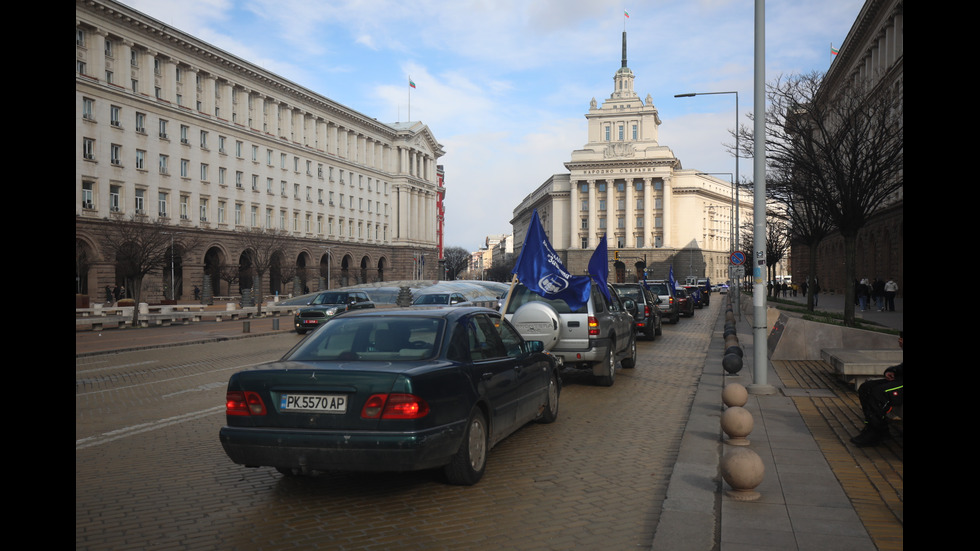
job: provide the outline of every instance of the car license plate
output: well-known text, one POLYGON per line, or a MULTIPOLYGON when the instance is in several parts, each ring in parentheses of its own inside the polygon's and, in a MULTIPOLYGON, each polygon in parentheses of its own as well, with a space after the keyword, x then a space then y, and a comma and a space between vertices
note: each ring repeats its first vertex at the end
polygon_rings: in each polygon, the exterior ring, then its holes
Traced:
POLYGON ((287 411, 313 412, 326 413, 345 413, 347 409, 347 396, 343 395, 317 395, 295 394, 282 394, 280 402, 280 411, 287 411))

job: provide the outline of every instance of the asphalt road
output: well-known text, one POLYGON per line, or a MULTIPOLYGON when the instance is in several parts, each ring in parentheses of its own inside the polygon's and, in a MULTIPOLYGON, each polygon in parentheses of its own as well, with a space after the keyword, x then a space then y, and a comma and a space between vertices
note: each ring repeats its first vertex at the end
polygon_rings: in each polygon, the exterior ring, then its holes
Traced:
POLYGON ((389 549, 396 546, 402 549, 629 549, 649 546, 658 523, 667 485, 707 351, 709 335, 720 309, 721 300, 674 325, 665 325, 663 335, 653 342, 640 341, 636 369, 618 369, 613 387, 595 387, 585 371, 566 371, 558 421, 550 425, 530 424, 496 446, 490 453, 486 475, 475 487, 446 486, 434 472, 378 474, 333 473, 312 477, 284 477, 271 468, 247 469, 229 462, 216 436, 223 423, 225 382, 232 373, 279 357, 302 337, 284 332, 244 339, 78 357, 76 361, 76 549, 389 549))

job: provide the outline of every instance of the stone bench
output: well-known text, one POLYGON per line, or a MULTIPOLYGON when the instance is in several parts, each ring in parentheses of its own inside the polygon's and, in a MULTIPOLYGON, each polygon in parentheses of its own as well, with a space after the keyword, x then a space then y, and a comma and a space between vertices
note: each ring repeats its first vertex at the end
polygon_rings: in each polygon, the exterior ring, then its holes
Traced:
POLYGON ((875 349, 854 350, 844 349, 822 349, 821 354, 822 359, 831 365, 837 375, 847 383, 853 384, 855 390, 868 379, 881 378, 887 368, 900 364, 903 360, 903 350, 875 349))

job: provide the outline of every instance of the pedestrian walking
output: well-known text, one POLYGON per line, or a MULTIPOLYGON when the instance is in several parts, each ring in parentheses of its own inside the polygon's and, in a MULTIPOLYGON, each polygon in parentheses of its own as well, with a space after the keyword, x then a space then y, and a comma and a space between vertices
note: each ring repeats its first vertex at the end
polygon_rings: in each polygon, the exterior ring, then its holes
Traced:
POLYGON ((897 284, 892 277, 885 283, 884 287, 886 307, 887 307, 888 311, 895 311, 895 305, 894 301, 898 288, 897 284))
POLYGON ((885 305, 885 282, 880 277, 876 277, 872 285, 872 297, 875 303, 876 308, 880 311, 884 311, 885 305))
POLYGON ((870 296, 870 289, 868 279, 866 278, 860 280, 856 292, 861 312, 866 311, 870 296))

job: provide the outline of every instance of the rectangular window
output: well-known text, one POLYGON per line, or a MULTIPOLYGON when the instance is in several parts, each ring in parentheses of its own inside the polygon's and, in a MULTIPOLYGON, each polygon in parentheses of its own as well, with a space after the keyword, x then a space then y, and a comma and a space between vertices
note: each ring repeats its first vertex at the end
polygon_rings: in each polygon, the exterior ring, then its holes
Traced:
POLYGON ((109 200, 110 211, 115 212, 119 212, 121 208, 121 190, 120 186, 116 185, 110 185, 110 189, 109 200))
POLYGON ((186 159, 181 159, 180 164, 180 177, 184 178, 188 178, 189 165, 189 161, 186 159))
POLYGON ((200 131, 200 147, 203 149, 207 149, 207 139, 208 135, 207 131, 200 131))
POLYGON ((199 211, 200 221, 203 222, 208 222, 208 198, 200 198, 199 208, 200 212, 199 211))
POLYGON ((165 192, 158 192, 158 213, 159 217, 164 218, 168 217, 168 194, 165 192))
POLYGON ((145 114, 137 112, 135 115, 135 123, 136 129, 135 127, 136 132, 145 133, 145 114))
POLYGON ((168 139, 167 129, 168 121, 161 119, 159 122, 159 137, 164 139, 168 139))
POLYGON ((82 185, 82 207, 88 209, 94 209, 94 183, 86 181, 82 185))
POLYGON ((135 192, 135 204, 134 204, 137 214, 144 214, 144 190, 138 188, 135 192))
POLYGON ((168 174, 168 156, 161 154, 159 157, 159 170, 160 174, 168 174))
POLYGON ((83 158, 87 160, 95 160, 95 140, 88 138, 83 138, 83 158))
POLYGON ((180 142, 183 144, 189 144, 189 140, 188 135, 189 131, 189 127, 185 125, 180 125, 180 142))
POLYGON ((146 152, 142 150, 136 150, 136 170, 143 170, 145 167, 145 158, 146 152))
POLYGON ((121 113, 121 108, 117 106, 112 105, 110 108, 110 122, 111 126, 117 127, 121 127, 121 119, 120 121, 121 113))
POLYGON ((111 144, 110 149, 110 160, 111 164, 116 165, 121 165, 121 152, 122 146, 117 144, 111 144))

